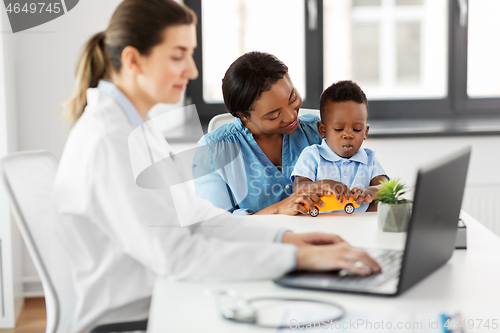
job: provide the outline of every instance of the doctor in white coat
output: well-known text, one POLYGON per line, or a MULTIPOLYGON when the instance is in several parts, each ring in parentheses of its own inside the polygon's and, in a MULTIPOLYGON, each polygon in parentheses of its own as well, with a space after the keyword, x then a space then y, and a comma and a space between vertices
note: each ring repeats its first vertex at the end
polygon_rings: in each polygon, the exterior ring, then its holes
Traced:
MULTIPOLYGON (((74 124, 66 144, 56 179, 53 201, 60 219, 64 242, 71 259, 72 278, 78 294, 71 332, 84 332, 98 324, 147 319, 154 278, 160 276, 173 280, 211 281, 276 278, 295 269, 327 270, 348 268, 362 275, 366 272, 353 264, 359 260, 375 272, 380 270, 378 264, 363 251, 352 247, 336 235, 316 233, 296 234, 282 230, 253 226, 251 220, 259 217, 235 217, 214 207, 187 190, 181 196, 191 198, 190 216, 195 219, 212 216, 208 221, 181 228, 170 189, 145 189, 136 184, 136 173, 130 156, 129 136, 138 127, 149 133, 155 130, 147 124, 149 110, 157 103, 178 103, 189 81, 199 76, 192 55, 196 46, 195 15, 190 9, 171 0, 125 0, 116 10, 106 31, 94 35, 86 44, 79 60, 75 92, 66 108, 68 119, 74 124)), ((169 156, 168 144, 158 134, 148 134, 150 156, 169 156)), ((166 175, 166 181, 180 176, 170 170, 166 175)), ((164 166, 175 166, 175 161, 171 159, 164 166)))

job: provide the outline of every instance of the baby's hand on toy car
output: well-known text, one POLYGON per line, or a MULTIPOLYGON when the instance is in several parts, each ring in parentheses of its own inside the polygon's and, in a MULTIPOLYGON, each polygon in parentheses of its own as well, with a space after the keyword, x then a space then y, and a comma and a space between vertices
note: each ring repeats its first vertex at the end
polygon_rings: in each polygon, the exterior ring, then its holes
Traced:
POLYGON ((324 191, 330 191, 341 204, 345 201, 348 201, 349 198, 352 197, 352 193, 348 186, 344 183, 332 180, 323 180, 319 182, 321 182, 321 186, 324 191))
POLYGON ((303 206, 306 205, 309 207, 314 207, 315 205, 319 207, 323 207, 324 203, 319 197, 329 193, 317 188, 312 188, 310 189, 301 189, 295 192, 287 198, 275 204, 277 208, 277 212, 275 213, 281 214, 292 215, 296 215, 300 213, 304 214, 308 214, 308 210, 303 206))
POLYGON ((378 187, 374 186, 370 186, 361 189, 354 187, 351 191, 353 200, 359 205, 361 205, 361 203, 370 203, 378 197, 378 187))

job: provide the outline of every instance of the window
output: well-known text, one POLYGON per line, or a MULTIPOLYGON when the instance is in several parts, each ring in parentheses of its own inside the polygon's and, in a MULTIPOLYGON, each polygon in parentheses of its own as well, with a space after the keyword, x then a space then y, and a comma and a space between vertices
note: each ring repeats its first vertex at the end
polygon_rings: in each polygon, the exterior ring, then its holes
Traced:
POLYGON ((299 91, 305 92, 305 71, 304 4, 303 0, 287 0, 287 6, 282 6, 282 1, 256 0, 211 0, 202 2, 202 19, 203 25, 201 25, 203 49, 203 100, 207 103, 222 103, 221 79, 231 63, 241 55, 249 51, 264 50, 275 55, 289 67, 289 73, 299 91), (221 20, 220 8, 224 8, 224 19, 221 20), (276 13, 280 13, 280 19, 276 19, 276 13), (266 8, 265 12, 261 8, 266 8))
POLYGON ((500 36, 500 22, 498 19, 500 12, 500 1, 471 1, 469 5, 468 51, 468 59, 467 67, 468 71, 467 82, 467 95, 472 98, 495 97, 500 96, 500 83, 497 81, 500 76, 500 67, 498 59, 500 59, 500 43, 494 42, 491 38, 494 36, 500 36))
POLYGON ((379 100, 399 98, 442 98, 446 96, 447 78, 446 58, 447 52, 447 14, 446 0, 436 0, 424 2, 423 0, 381 0, 375 1, 325 0, 323 13, 324 17, 324 87, 328 87, 331 83, 347 78, 353 80, 360 85, 371 100, 379 100))
POLYGON ((195 58, 200 70, 200 78, 189 85, 187 95, 196 106, 203 122, 224 111, 221 90, 221 80, 230 63, 243 53, 253 50, 265 51, 275 54, 289 67, 292 80, 304 97, 303 107, 318 108, 320 93, 332 83, 344 79, 351 79, 360 84, 370 100, 370 119, 423 119, 436 118, 453 120, 460 118, 495 114, 500 116, 500 86, 497 82, 500 75, 500 43, 492 43, 492 36, 500 35, 500 1, 492 0, 475 1, 451 0, 185 0, 186 4, 195 10, 199 17, 198 33, 199 43, 195 58))
MULTIPOLYGON (((198 45, 194 56, 200 73, 199 78, 188 85, 187 94, 188 104, 193 103, 197 106, 201 121, 206 124, 214 115, 226 112, 223 105, 221 87, 222 79, 228 67, 234 60, 245 52, 254 51, 264 51, 274 54, 289 67, 289 73, 295 85, 300 92, 304 101, 303 107, 315 107, 315 101, 308 96, 317 96, 316 92, 321 89, 321 82, 313 78, 319 77, 322 70, 321 66, 311 65, 311 51, 316 53, 316 46, 311 47, 311 43, 319 45, 319 37, 310 33, 306 26, 306 11, 307 3, 303 0, 187 0, 183 2, 197 13, 199 23, 197 27, 198 45)), ((316 64, 321 64, 321 58, 318 54, 316 64)), ((310 2, 310 6, 315 6, 316 2, 310 2)))

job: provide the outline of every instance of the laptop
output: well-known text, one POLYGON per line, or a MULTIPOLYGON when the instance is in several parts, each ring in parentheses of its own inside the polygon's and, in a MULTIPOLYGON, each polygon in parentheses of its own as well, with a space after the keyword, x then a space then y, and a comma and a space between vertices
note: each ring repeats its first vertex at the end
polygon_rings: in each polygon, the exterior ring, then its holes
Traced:
POLYGON ((274 281, 277 284, 288 287, 357 293, 392 296, 401 294, 442 266, 450 259, 455 248, 457 225, 459 218, 471 151, 470 147, 445 157, 430 165, 420 168, 417 178, 412 212, 407 232, 406 244, 404 250, 366 249, 368 253, 376 259, 382 267, 382 272, 362 277, 356 275, 344 276, 337 271, 325 272, 316 272, 296 271, 274 281))

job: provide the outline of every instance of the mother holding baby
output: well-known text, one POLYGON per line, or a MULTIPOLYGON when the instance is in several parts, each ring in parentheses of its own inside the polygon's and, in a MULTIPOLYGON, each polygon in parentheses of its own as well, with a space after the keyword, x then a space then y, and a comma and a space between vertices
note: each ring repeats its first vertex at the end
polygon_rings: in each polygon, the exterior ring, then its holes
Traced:
POLYGON ((294 167, 303 149, 311 145, 322 143, 322 137, 318 132, 318 122, 320 118, 314 114, 298 115, 303 100, 290 79, 287 66, 273 55, 260 52, 250 52, 241 56, 231 64, 224 77, 222 87, 225 107, 235 118, 233 122, 222 126, 206 135, 199 141, 193 167, 197 195, 210 201, 216 206, 236 214, 285 214, 292 215, 309 213, 305 207, 323 206, 320 196, 333 193, 339 199, 343 193, 350 195, 351 191, 345 184, 333 181, 315 182, 294 192, 291 176, 294 167))
POLYGON ((259 52, 251 52, 243 55, 231 64, 224 77, 222 86, 225 108, 236 118, 232 123, 225 125, 206 135, 200 140, 193 168, 197 196, 210 200, 215 206, 237 214, 283 214, 294 215, 307 212, 304 203, 311 207, 315 204, 322 205, 319 196, 324 194, 322 189, 293 191, 293 184, 290 179, 291 172, 302 150, 312 144, 321 143, 322 139, 317 130, 318 115, 310 114, 298 116, 302 101, 301 96, 290 79, 287 66, 273 55, 259 52))

